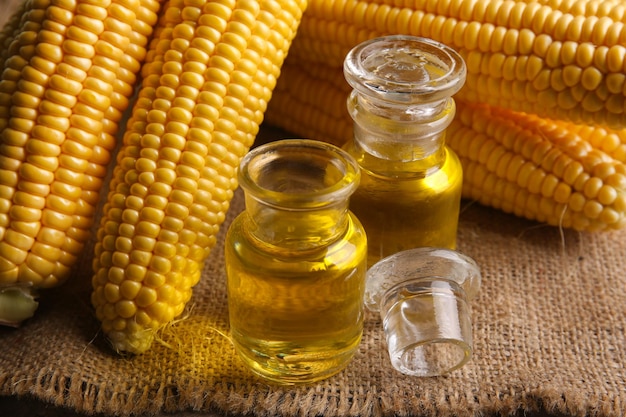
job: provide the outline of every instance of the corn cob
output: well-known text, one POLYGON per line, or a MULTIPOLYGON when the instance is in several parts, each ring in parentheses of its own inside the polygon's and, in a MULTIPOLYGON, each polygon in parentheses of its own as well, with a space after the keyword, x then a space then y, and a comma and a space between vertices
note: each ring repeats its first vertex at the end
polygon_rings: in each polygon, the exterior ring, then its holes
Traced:
POLYGON ((73 265, 89 237, 107 166, 116 145, 115 137, 120 119, 128 104, 159 7, 157 0, 66 1, 62 0, 26 0, 21 20, 11 19, 3 32, 7 46, 0 83, 0 288, 0 310, 11 314, 0 319, 5 324, 16 325, 33 313, 37 305, 34 299, 37 290, 57 286, 67 279, 73 265), (19 315, 7 303, 16 302, 23 306, 19 315))
POLYGON ((622 1, 574 0, 570 1, 474 0, 422 0, 410 1, 360 0, 341 0, 335 1, 313 0, 303 20, 290 57, 294 62, 323 64, 339 69, 348 50, 367 39, 390 34, 406 34, 434 39, 457 49, 468 65, 467 82, 457 97, 473 102, 484 102, 495 106, 583 124, 593 124, 618 129, 626 127, 626 6, 622 1))
MULTIPOLYGON (((404 34, 427 37, 449 45, 458 50, 468 65, 468 76, 465 86, 456 96, 467 112, 485 116, 486 110, 472 103, 488 103, 498 115, 507 108, 514 120, 539 125, 538 116, 551 126, 550 135, 536 127, 529 130, 526 141, 541 143, 542 150, 560 134, 570 139, 575 149, 586 143, 585 163, 580 162, 581 171, 576 187, 581 187, 586 177, 591 181, 586 194, 577 188, 571 189, 572 201, 563 202, 563 193, 556 202, 553 195, 542 196, 544 207, 550 201, 554 210, 568 209, 558 219, 558 224, 581 230, 600 230, 624 227, 622 203, 624 188, 620 179, 625 161, 626 110, 626 6, 623 1, 571 0, 526 1, 498 0, 419 1, 345 0, 332 2, 313 0, 304 18, 266 116, 268 122, 298 134, 342 145, 351 135, 351 122, 342 104, 349 91, 342 75, 342 62, 347 52, 359 43, 371 38, 391 34, 404 34), (601 166, 612 165, 616 173, 609 181, 596 172, 594 159, 602 160, 601 166), (605 187, 600 200, 595 194, 599 180, 605 187), (616 194, 615 201, 607 197, 616 194)), ((532 219, 557 224, 556 216, 508 205, 504 209, 532 219)), ((466 184, 463 196, 503 208, 495 196, 479 198, 479 191, 466 184)), ((450 139, 450 146, 463 156, 458 147, 482 139, 466 125, 463 142, 450 139)), ((472 162, 472 172, 486 171, 483 154, 477 162, 472 162)), ((527 161, 538 170, 548 171, 535 160, 527 161)), ((561 190, 572 185, 561 178, 561 190)), ((461 131, 456 120, 449 130, 461 131)), ((465 181, 475 187, 481 186, 471 178, 465 181)), ((525 206, 522 197, 514 203, 525 206)), ((565 144, 551 145, 560 150, 565 144)))
POLYGON ((216 235, 237 185, 235 174, 240 160, 253 143, 284 59, 306 5, 306 1, 272 0, 171 0, 165 9, 142 72, 144 81, 125 133, 97 237, 95 252, 92 301, 104 332, 115 349, 120 352, 141 353, 150 348, 157 332, 182 312, 200 275, 203 263, 216 241, 216 235))
MULTIPOLYGON (((463 196, 521 217, 557 226, 587 231, 618 229, 626 227, 626 130, 613 131, 600 127, 573 124, 569 122, 550 120, 534 115, 457 100, 457 116, 448 129, 446 142, 460 157, 464 170, 463 196)), ((266 115, 267 121, 302 136, 343 145, 352 134, 352 121, 345 109, 349 88, 340 84, 341 71, 317 65, 288 63, 284 64, 282 76, 266 115)))

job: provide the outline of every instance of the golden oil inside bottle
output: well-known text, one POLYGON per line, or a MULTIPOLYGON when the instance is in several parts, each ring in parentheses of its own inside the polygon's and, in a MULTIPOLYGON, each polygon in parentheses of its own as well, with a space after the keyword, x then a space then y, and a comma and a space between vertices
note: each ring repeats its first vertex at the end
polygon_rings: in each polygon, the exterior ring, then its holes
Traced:
POLYGON ((405 172, 400 176, 387 177, 376 173, 383 168, 389 169, 389 161, 381 160, 365 152, 356 157, 362 168, 360 186, 351 198, 350 208, 363 224, 368 236, 368 264, 372 265, 382 258, 404 250, 420 247, 437 247, 455 249, 461 197, 462 177, 462 170, 458 157, 451 149, 443 147, 443 164, 433 171, 421 170, 411 173, 411 163, 397 162, 397 172, 405 172))
POLYGON ((382 258, 407 249, 427 246, 455 249, 462 184, 462 167, 457 156, 445 144, 445 131, 455 115, 455 104, 452 97, 463 85, 466 75, 466 67, 460 55, 451 48, 429 39, 402 35, 367 40, 351 50, 344 61, 344 72, 346 79, 353 89, 347 103, 348 110, 354 121, 354 136, 344 147, 358 162, 362 171, 361 184, 351 199, 350 208, 362 222, 368 235, 368 265, 372 265, 382 258))
MULTIPOLYGON (((353 218, 349 223, 345 235, 331 245, 306 251, 284 249, 249 238, 244 219, 240 218, 232 225, 230 239, 234 244, 227 247, 226 263, 230 279, 228 284, 229 310, 232 338, 241 357, 257 373, 267 378, 284 383, 311 382, 325 378, 343 369, 352 357, 360 342, 363 328, 362 300, 364 288, 365 260, 365 237, 360 228, 355 228, 353 218)), ((278 227, 290 227, 287 223, 278 227)), ((303 222, 314 221, 303 218, 303 222)))
POLYGON ((225 254, 231 336, 236 349, 243 361, 257 374, 267 379, 288 384, 311 382, 326 378, 345 368, 359 345, 363 329, 363 301, 366 264, 367 241, 362 225, 348 209, 349 197, 358 185, 360 174, 356 161, 341 149, 319 142, 304 140, 291 140, 267 145, 243 160, 240 181, 246 194, 246 210, 233 221, 226 236, 225 254))

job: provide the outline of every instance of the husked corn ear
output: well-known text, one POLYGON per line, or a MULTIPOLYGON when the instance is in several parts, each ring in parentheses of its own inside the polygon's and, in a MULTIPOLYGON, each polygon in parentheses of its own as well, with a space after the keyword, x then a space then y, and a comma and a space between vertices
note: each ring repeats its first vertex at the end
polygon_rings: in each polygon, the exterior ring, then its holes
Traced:
POLYGON ((623 1, 574 0, 570 1, 476 0, 418 0, 410 2, 393 2, 382 0, 312 0, 295 41, 290 61, 322 63, 339 69, 348 50, 367 39, 390 34, 405 34, 430 38, 456 48, 467 62, 467 81, 458 96, 472 102, 483 102, 496 106, 584 124, 595 124, 617 129, 626 128, 626 6, 623 1))
POLYGON ((291 41, 299 24, 306 2, 290 0, 171 0, 164 10, 142 72, 143 83, 125 133, 98 233, 95 251, 92 301, 104 332, 115 349, 120 352, 140 353, 150 348, 156 332, 182 313, 200 276, 203 263, 216 241, 216 236, 237 186, 235 173, 241 159, 253 143, 291 41))
POLYGON ((556 226, 591 231, 623 228, 626 224, 626 165, 593 146, 580 135, 590 136, 592 132, 582 129, 568 129, 562 124, 532 115, 477 104, 459 103, 457 117, 447 132, 448 143, 458 154, 464 169, 463 193, 465 197, 519 216, 556 226))
POLYGON ((89 237, 111 153, 116 145, 115 137, 120 119, 128 104, 159 7, 158 0, 114 0, 101 2, 72 0, 28 0, 19 24, 7 32, 8 46, 0 86, 0 287, 24 289, 30 291, 57 286, 68 278, 71 269, 89 237))
MULTIPOLYGON (((626 226, 626 130, 613 131, 606 128, 574 124, 570 122, 550 120, 534 115, 457 100, 457 114, 447 131, 446 142, 460 157, 464 170, 463 196, 525 218, 557 226, 588 231, 620 229, 626 226)), ((352 136, 352 121, 344 107, 350 90, 337 88, 338 82, 333 71, 325 66, 286 62, 279 83, 266 115, 267 121, 302 136, 342 145, 352 136)))

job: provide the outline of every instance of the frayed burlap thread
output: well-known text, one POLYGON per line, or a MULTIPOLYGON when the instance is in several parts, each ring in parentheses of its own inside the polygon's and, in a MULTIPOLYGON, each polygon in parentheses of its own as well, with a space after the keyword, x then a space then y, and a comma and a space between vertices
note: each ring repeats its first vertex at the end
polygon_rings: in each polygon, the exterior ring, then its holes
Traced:
POLYGON ((356 356, 345 371, 315 385, 283 388, 257 379, 241 364, 230 343, 223 257, 223 237, 229 223, 243 208, 242 193, 238 191, 205 269, 184 316, 164 329, 152 349, 143 355, 123 357, 114 353, 101 334, 89 302, 90 284, 90 247, 67 285, 43 294, 37 316, 18 329, 0 328, 0 395, 31 395, 43 401, 88 414, 98 413, 122 416, 173 413, 191 410, 230 415, 273 416, 469 416, 507 415, 541 410, 579 417, 588 416, 609 417, 626 415, 625 335, 626 313, 626 232, 586 234, 536 224, 465 201, 460 220, 459 249, 477 260, 484 274, 481 293, 471 302, 475 350, 471 363, 444 377, 420 379, 401 375, 390 367, 379 317, 367 312, 364 339, 356 356))

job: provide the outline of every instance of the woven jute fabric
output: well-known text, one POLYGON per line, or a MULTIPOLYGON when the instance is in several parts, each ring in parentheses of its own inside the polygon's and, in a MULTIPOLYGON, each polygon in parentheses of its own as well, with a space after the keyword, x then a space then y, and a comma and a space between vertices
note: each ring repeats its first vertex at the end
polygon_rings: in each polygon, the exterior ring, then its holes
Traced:
POLYGON ((183 317, 165 328, 151 350, 140 356, 121 357, 113 352, 101 333, 89 302, 92 242, 87 248, 73 277, 61 287, 43 294, 37 315, 18 329, 0 328, 0 395, 29 395, 82 412, 122 415, 201 410, 239 415, 274 416, 377 416, 400 415, 446 416, 481 416, 493 413, 509 414, 542 409, 574 416, 626 416, 625 326, 626 314, 626 232, 586 234, 536 224, 465 201, 460 219, 459 250, 474 258, 482 268, 483 282, 478 296, 471 301, 475 351, 470 364, 444 377, 420 378, 404 376, 390 366, 379 316, 367 312, 363 341, 353 361, 342 373, 313 385, 294 387, 274 386, 255 377, 244 367, 230 344, 222 239, 231 219, 244 208, 242 194, 238 191, 194 295, 183 317))
MULTIPOLYGON (((0 328, 0 395, 30 396, 86 414, 145 415, 194 410, 233 415, 278 416, 481 416, 541 410, 575 416, 626 416, 626 335, 626 231, 597 234, 578 233, 533 223, 465 201, 460 219, 458 249, 477 260, 483 272, 483 284, 477 297, 471 302, 475 352, 470 364, 444 377, 422 378, 407 377, 393 370, 388 359, 379 316, 367 313, 363 340, 354 360, 338 375, 312 385, 296 387, 274 386, 256 378, 239 361, 230 342, 223 256, 223 236, 232 218, 243 209, 242 194, 238 191, 193 297, 182 317, 164 329, 150 351, 140 356, 120 356, 113 352, 100 331, 90 303, 91 262, 94 242, 89 242, 70 280, 61 287, 42 294, 37 315, 17 329, 0 328)), ((16 0, 0 0, 0 21, 5 19, 16 0)))

